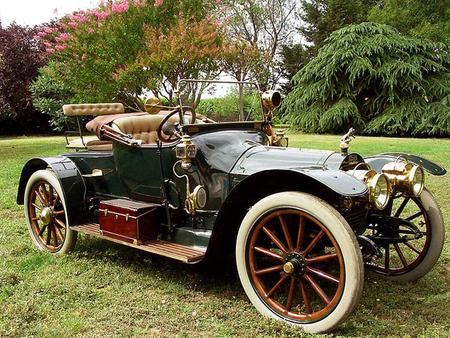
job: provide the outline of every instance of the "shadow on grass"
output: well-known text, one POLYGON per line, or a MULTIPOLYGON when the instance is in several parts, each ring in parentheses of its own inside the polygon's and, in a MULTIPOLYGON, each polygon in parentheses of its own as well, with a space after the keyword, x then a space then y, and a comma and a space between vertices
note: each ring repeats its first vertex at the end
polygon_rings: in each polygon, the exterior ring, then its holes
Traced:
MULTIPOLYGON (((354 315, 350 317, 351 323, 340 327, 333 333, 339 335, 368 334, 396 334, 395 323, 404 318, 404 329, 412 335, 423 333, 424 327, 433 323, 445 327, 448 323, 448 317, 443 313, 436 312, 435 309, 442 309, 442 302, 445 298, 446 288, 432 280, 437 278, 446 283, 450 282, 449 275, 441 276, 438 268, 431 273, 415 283, 401 284, 382 280, 375 277, 366 277, 364 293, 360 304, 357 308, 354 315), (411 321, 413 315, 417 320, 411 321)), ((186 264, 107 241, 82 235, 77 246, 76 255, 79 259, 100 259, 132 270, 138 280, 139 276, 157 275, 163 282, 172 283, 179 283, 188 290, 200 292, 213 297, 226 299, 233 297, 242 300, 247 300, 245 294, 240 284, 233 257, 206 264, 190 265, 186 264)))
POLYGON ((233 296, 245 299, 245 295, 241 287, 235 264, 234 257, 225 257, 218 261, 204 262, 197 264, 187 264, 165 257, 160 256, 105 240, 100 239, 84 235, 79 237, 74 254, 80 259, 85 259, 89 260, 102 258, 102 260, 131 269, 138 275, 143 275, 156 274, 165 281, 169 282, 188 283, 187 287, 191 290, 199 291, 213 296, 223 297, 226 290, 234 290, 233 296))

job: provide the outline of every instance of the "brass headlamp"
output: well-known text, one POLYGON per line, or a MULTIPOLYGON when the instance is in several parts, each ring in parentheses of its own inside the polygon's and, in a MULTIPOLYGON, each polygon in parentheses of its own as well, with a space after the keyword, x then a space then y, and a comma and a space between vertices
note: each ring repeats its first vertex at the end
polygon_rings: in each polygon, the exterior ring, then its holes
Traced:
POLYGON ((353 175, 357 178, 363 181, 367 186, 369 190, 369 201, 373 204, 375 208, 379 210, 383 210, 388 204, 390 199, 390 184, 388 178, 384 173, 380 174, 373 170, 353 170, 353 175))
POLYGON ((423 190, 425 177, 423 168, 417 165, 414 165, 404 159, 403 161, 397 161, 388 163, 383 166, 382 171, 388 178, 392 186, 397 189, 404 192, 408 193, 414 197, 418 197, 423 190))
POLYGON ((282 97, 280 92, 272 90, 268 90, 270 91, 265 91, 261 96, 262 101, 263 105, 267 110, 269 112, 271 112, 281 104, 282 97))

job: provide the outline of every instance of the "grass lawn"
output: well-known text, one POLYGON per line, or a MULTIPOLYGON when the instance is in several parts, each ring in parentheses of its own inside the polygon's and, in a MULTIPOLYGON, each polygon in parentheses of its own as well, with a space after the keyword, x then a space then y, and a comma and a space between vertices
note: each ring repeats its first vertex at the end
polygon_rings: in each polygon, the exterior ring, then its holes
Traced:
MULTIPOLYGON (((40 253, 33 247, 25 223, 22 207, 14 204, 20 172, 27 159, 34 156, 51 156, 65 151, 63 137, 26 138, 0 139, 0 246, 0 336, 41 336, 46 337, 71 336, 191 336, 294 337, 307 336, 302 331, 261 317, 247 300, 232 264, 212 270, 204 267, 191 266, 83 235, 79 237, 76 250, 73 254, 61 257, 40 253)), ((334 334, 346 336, 379 335, 404 336, 448 336, 450 331, 450 245, 447 239, 442 257, 432 272, 415 283, 400 285, 367 277, 362 301, 353 314, 334 334)), ((350 149, 365 155, 390 151, 402 151, 420 154, 450 169, 450 140, 357 137, 350 149)), ((450 207, 450 175, 438 178, 427 175, 427 185, 435 194, 442 208, 449 233, 450 207)), ((338 149, 339 136, 290 135, 290 146, 310 148, 338 149)))

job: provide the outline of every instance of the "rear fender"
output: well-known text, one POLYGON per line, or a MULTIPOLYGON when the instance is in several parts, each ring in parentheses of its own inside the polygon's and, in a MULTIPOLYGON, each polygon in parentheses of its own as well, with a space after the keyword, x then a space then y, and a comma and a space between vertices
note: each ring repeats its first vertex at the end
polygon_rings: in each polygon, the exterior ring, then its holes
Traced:
POLYGON ((364 159, 366 163, 370 165, 370 167, 380 173, 384 165, 390 162, 396 161, 400 158, 403 158, 410 162, 420 166, 425 170, 431 174, 437 176, 441 176, 446 174, 446 169, 433 162, 430 161, 422 157, 414 155, 402 153, 384 153, 376 155, 367 157, 364 159))
POLYGON ((33 158, 26 163, 22 171, 19 184, 17 199, 17 204, 22 205, 24 204, 24 195, 26 186, 29 179, 33 173, 39 170, 43 170, 50 168, 56 175, 61 185, 65 201, 70 225, 80 224, 86 222, 85 202, 86 190, 84 181, 76 165, 69 159, 65 157, 54 157, 50 158, 33 158))

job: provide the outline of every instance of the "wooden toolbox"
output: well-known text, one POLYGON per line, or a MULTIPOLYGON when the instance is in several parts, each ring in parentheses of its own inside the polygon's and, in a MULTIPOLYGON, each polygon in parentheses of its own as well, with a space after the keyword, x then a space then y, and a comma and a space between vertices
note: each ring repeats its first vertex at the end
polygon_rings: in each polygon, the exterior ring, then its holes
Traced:
POLYGON ((153 204, 122 199, 109 200, 101 201, 99 205, 99 217, 100 229, 103 235, 109 237, 140 245, 143 241, 155 240, 159 234, 158 206, 153 204))

